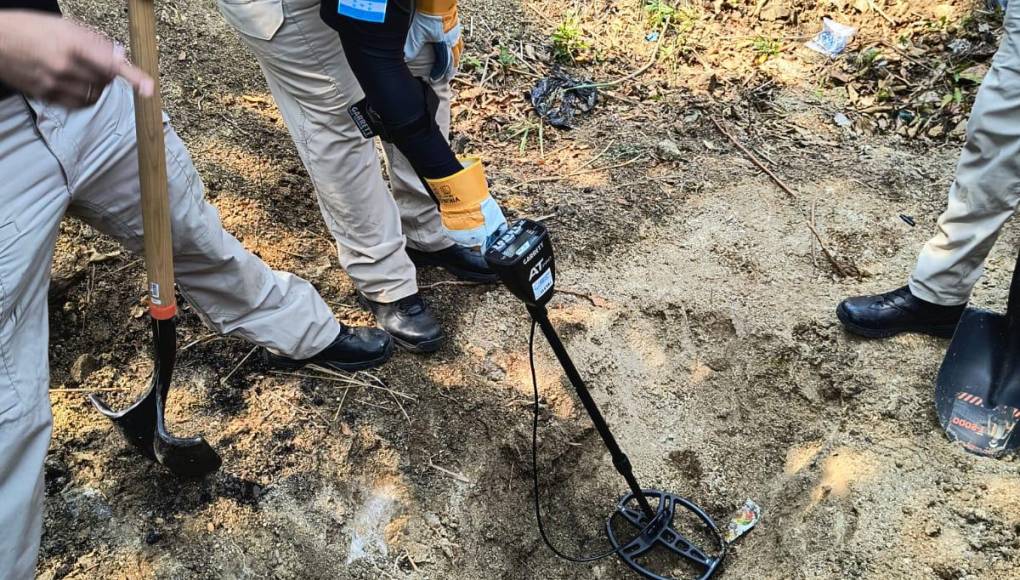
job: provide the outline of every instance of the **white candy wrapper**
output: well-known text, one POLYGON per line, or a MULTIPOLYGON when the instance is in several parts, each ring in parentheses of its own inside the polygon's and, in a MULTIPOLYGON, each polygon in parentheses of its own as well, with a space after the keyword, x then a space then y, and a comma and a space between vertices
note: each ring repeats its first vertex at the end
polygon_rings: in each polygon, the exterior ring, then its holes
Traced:
POLYGON ((823 18, 823 30, 805 45, 811 49, 828 56, 834 58, 844 51, 856 33, 856 29, 850 26, 844 25, 827 18, 823 18))

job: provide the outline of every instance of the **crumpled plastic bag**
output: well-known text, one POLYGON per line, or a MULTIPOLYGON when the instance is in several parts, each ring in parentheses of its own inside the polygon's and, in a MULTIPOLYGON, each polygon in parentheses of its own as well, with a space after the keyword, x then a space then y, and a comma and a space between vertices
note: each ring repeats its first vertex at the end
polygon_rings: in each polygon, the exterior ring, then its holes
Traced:
POLYGON ((823 18, 823 30, 816 35, 813 39, 806 44, 807 47, 818 52, 834 58, 843 52, 856 33, 856 29, 850 26, 838 23, 828 18, 823 18))
POLYGON ((530 99, 537 114, 551 126, 566 129, 573 128, 575 116, 589 112, 594 108, 598 100, 598 90, 591 81, 574 77, 560 70, 555 70, 551 75, 540 80, 530 91, 530 99))

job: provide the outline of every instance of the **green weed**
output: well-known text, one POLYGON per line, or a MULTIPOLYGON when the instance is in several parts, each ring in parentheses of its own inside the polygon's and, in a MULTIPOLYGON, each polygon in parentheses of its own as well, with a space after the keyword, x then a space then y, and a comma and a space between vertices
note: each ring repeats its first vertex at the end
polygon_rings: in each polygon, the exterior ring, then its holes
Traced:
POLYGON ((504 47, 501 47, 498 59, 499 64, 505 67, 513 66, 517 63, 517 59, 514 54, 504 47))
POLYGON ((461 58, 460 69, 464 71, 480 70, 483 68, 483 64, 481 60, 474 56, 469 54, 463 54, 461 58))
POLYGON ((580 24, 576 17, 569 16, 557 26, 551 36, 553 53, 555 58, 560 61, 576 61, 579 56, 591 48, 590 43, 584 38, 584 34, 580 24))
POLYGON ((673 20, 678 10, 664 0, 646 0, 644 8, 646 13, 649 27, 653 29, 657 29, 661 28, 668 18, 673 20))
POLYGON ((754 52, 765 59, 779 55, 782 49, 782 45, 780 40, 759 35, 752 40, 752 47, 754 52))

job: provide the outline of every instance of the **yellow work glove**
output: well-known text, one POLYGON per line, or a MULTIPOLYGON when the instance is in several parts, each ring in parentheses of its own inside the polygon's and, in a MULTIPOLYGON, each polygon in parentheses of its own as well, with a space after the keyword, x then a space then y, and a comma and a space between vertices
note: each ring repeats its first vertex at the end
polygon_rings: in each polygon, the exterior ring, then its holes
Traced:
POLYGON ((435 52, 435 62, 430 72, 430 80, 437 81, 444 79, 449 80, 456 74, 463 46, 461 35, 461 27, 458 16, 456 0, 417 0, 415 13, 408 33, 404 51, 405 60, 414 59, 425 47, 429 47, 435 52))
POLYGON ((478 158, 469 157, 460 159, 464 169, 450 176, 439 179, 425 179, 428 185, 438 201, 441 220, 451 238, 459 245, 470 248, 477 248, 484 252, 487 247, 488 238, 506 225, 506 220, 499 206, 489 193, 482 165, 478 158))

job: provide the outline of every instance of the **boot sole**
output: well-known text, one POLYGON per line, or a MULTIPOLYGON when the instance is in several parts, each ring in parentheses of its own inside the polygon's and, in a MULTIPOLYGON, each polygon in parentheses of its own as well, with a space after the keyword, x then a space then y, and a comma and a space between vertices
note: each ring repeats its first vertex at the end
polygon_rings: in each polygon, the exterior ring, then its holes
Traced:
POLYGON ((396 337, 391 334, 391 337, 397 346, 408 352, 415 354, 423 354, 435 352, 440 348, 446 336, 441 336, 435 339, 414 343, 408 342, 396 337))
POLYGON ((853 322, 841 303, 836 310, 837 317, 844 327, 853 334, 867 338, 888 338, 906 332, 911 332, 925 334, 941 338, 951 338, 956 328, 956 324, 948 325, 906 326, 878 329, 861 326, 853 322))
MULTIPOLYGON (((329 363, 329 367, 345 371, 355 371, 371 369, 380 366, 392 357, 394 350, 394 342, 391 335, 391 340, 387 345, 385 351, 379 357, 370 360, 347 363, 337 362, 329 363)), ((279 356, 264 350, 266 363, 275 368, 290 370, 296 370, 311 365, 327 366, 310 360, 303 362, 279 356)))
MULTIPOLYGON (((415 354, 423 354, 435 352, 440 348, 445 338, 445 334, 441 334, 439 337, 417 343, 413 343, 402 339, 394 335, 377 323, 377 328, 386 331, 397 346, 406 351, 415 354)), ((362 309, 374 314, 365 297, 358 293, 358 302, 362 309)))

